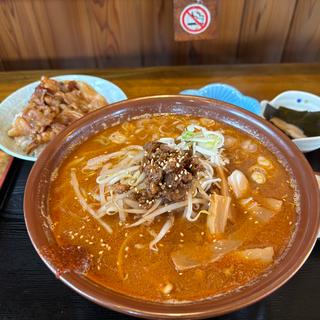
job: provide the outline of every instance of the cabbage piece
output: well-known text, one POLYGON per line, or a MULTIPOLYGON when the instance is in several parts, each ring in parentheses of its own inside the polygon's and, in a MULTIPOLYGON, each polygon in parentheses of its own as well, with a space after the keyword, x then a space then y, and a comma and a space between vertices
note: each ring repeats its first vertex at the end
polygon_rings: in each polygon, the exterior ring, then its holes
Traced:
POLYGON ((209 209, 208 208, 207 225, 208 229, 211 234, 219 233, 223 233, 225 230, 230 209, 231 199, 230 197, 213 194, 213 196, 211 197, 209 209))
POLYGON ((264 206, 266 208, 275 212, 280 212, 282 208, 283 202, 284 201, 273 198, 261 198, 259 200, 262 206, 264 206))
POLYGON ((258 221, 263 223, 267 223, 273 216, 273 212, 263 207, 251 197, 249 198, 240 200, 240 204, 249 212, 252 217, 258 221))
POLYGON ((237 199, 238 198, 242 198, 246 196, 249 190, 249 182, 245 175, 239 170, 234 170, 230 176, 228 178, 228 182, 234 193, 237 199))
POLYGON ((259 260, 262 262, 267 263, 271 263, 273 260, 274 252, 273 247, 267 247, 263 248, 257 248, 240 251, 237 253, 240 255, 244 258, 250 260, 259 260))
POLYGON ((232 240, 220 240, 213 243, 201 246, 196 246, 192 244, 188 245, 184 245, 184 247, 172 253, 171 257, 177 271, 182 271, 197 267, 205 266, 218 260, 230 252, 235 250, 241 245, 242 241, 232 240))

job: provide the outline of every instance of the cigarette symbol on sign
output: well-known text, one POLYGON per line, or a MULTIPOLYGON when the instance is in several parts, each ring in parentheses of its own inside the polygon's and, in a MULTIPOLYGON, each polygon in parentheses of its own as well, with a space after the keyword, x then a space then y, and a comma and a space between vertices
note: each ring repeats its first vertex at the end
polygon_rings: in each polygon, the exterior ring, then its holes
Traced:
POLYGON ((188 11, 187 9, 187 14, 191 19, 188 23, 189 26, 194 26, 198 25, 201 29, 203 27, 205 20, 205 16, 200 12, 195 11, 193 12, 190 8, 188 11))

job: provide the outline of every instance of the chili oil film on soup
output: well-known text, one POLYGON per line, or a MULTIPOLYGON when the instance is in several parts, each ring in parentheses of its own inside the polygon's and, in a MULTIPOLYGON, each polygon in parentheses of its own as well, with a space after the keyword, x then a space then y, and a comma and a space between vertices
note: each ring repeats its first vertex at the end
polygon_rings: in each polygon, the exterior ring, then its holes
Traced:
POLYGON ((83 273, 91 280, 107 288, 139 299, 171 303, 200 300, 226 293, 252 283, 268 272, 284 253, 292 237, 297 219, 294 188, 289 175, 275 155, 256 139, 231 126, 210 119, 181 115, 154 115, 125 122, 106 129, 77 146, 56 171, 51 183, 48 204, 52 230, 59 248, 55 253, 47 247, 43 254, 50 258, 59 272, 72 271, 83 273))

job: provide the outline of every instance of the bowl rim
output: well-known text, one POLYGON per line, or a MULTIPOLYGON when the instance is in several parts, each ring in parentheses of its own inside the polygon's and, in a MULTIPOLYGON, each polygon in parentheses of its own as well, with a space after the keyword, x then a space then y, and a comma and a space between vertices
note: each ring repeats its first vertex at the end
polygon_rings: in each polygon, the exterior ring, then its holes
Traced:
MULTIPOLYGON (((239 294, 237 293, 227 299, 229 303, 224 305, 214 298, 189 303, 169 304, 149 302, 124 295, 108 289, 94 289, 93 284, 89 285, 83 277, 72 274, 61 275, 61 280, 75 291, 93 302, 116 311, 140 317, 155 318, 200 318, 225 314, 250 305, 260 300, 273 292, 290 279, 301 267, 311 252, 316 241, 320 224, 319 205, 319 193, 316 180, 311 167, 299 149, 282 132, 260 117, 243 109, 221 101, 195 96, 171 95, 158 95, 121 101, 95 111, 76 121, 58 135, 41 154, 31 171, 26 186, 24 201, 24 214, 27 230, 32 243, 41 258, 54 274, 55 269, 40 252, 40 236, 36 231, 40 228, 36 224, 37 214, 40 210, 35 207, 36 187, 39 182, 39 176, 42 170, 46 170, 46 163, 53 160, 53 155, 62 150, 66 150, 65 144, 69 144, 73 137, 82 128, 98 119, 104 115, 110 115, 115 116, 116 112, 122 109, 128 111, 133 105, 146 102, 177 101, 181 104, 187 102, 198 106, 217 107, 222 112, 226 112, 241 117, 244 122, 248 121, 254 127, 258 125, 268 135, 275 134, 276 140, 287 146, 288 150, 296 157, 294 163, 299 162, 304 170, 303 177, 311 185, 307 188, 310 192, 305 201, 311 211, 303 215, 311 214, 311 219, 305 218, 305 230, 299 227, 298 231, 303 241, 295 239, 289 251, 299 252, 298 256, 288 255, 275 267, 275 271, 258 281, 257 285, 253 284, 239 294)), ((296 174, 301 175, 297 170, 296 174)))

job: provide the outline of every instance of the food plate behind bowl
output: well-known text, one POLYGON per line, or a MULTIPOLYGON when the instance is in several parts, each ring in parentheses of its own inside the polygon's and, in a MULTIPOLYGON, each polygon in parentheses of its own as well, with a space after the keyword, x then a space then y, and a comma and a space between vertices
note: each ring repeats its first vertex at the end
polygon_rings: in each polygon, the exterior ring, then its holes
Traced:
POLYGON ((213 83, 205 86, 199 89, 190 89, 181 91, 180 94, 189 95, 199 96, 218 100, 233 104, 237 106, 259 115, 261 115, 259 102, 255 99, 244 95, 238 90, 234 87, 226 84, 218 83, 213 83))
MULTIPOLYGON (((36 87, 41 81, 36 81, 19 89, 3 100, 0 106, 0 149, 13 156, 24 160, 35 161, 38 157, 26 155, 16 143, 13 139, 8 136, 7 132, 11 125, 16 115, 21 112, 27 104, 36 87)), ((51 77, 56 80, 73 80, 85 82, 89 85, 105 98, 108 103, 110 104, 128 99, 127 97, 119 87, 112 83, 104 79, 98 77, 83 75, 62 75, 64 76, 51 77)))
MULTIPOLYGON (((273 100, 269 101, 265 100, 261 101, 261 115, 263 116, 265 108, 267 103, 270 103, 274 108, 278 108, 281 106, 294 110, 299 111, 312 111, 310 112, 320 111, 320 97, 316 95, 307 92, 299 91, 286 91, 276 96, 273 100)), ((320 147, 320 136, 316 136, 312 137, 302 138, 292 140, 302 152, 308 152, 316 150, 320 147)))

